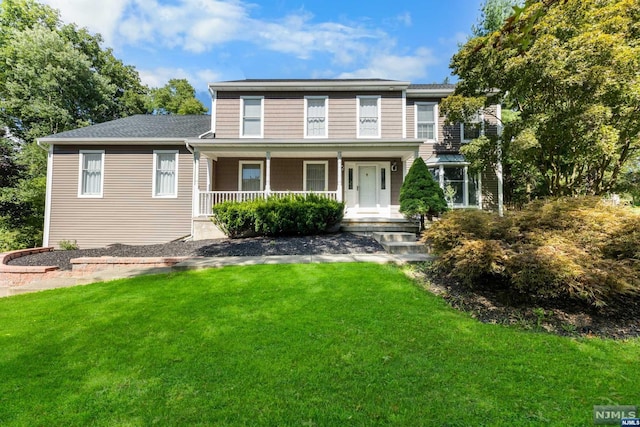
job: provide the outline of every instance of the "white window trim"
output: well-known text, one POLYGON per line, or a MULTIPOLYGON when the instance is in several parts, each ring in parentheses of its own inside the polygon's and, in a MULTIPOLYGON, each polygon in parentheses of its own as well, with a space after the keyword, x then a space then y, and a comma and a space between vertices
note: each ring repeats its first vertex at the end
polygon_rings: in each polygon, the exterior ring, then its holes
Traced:
POLYGON ((239 161, 238 174, 238 191, 246 191, 242 189, 242 175, 243 165, 248 164, 259 164, 260 168, 260 191, 264 191, 264 161, 244 160, 246 161, 239 161))
POLYGON ((323 191, 329 191, 328 188, 328 161, 303 161, 303 191, 308 191, 307 188, 307 165, 314 164, 322 164, 325 166, 324 181, 324 186, 325 190, 323 191))
POLYGON ((381 138, 381 130, 382 126, 381 115, 381 99, 382 99, 380 95, 358 95, 356 98, 357 104, 357 119, 356 123, 357 127, 357 138, 381 138), (360 99, 377 99, 377 134, 372 136, 369 135, 363 136, 360 133, 360 118, 361 106, 360 99))
POLYGON ((328 96, 305 96, 304 101, 304 138, 315 139, 328 137, 328 126, 329 122, 328 117, 329 104, 329 100, 328 96), (308 100, 314 100, 323 99, 325 106, 325 131, 324 135, 314 136, 308 136, 308 100))
MULTIPOLYGON (((480 125, 480 136, 483 136, 485 133, 484 112, 479 112, 475 118, 468 122, 468 123, 473 124, 475 124, 479 123, 480 125)), ((464 136, 464 127, 465 123, 463 122, 461 123, 460 124, 460 139, 462 143, 468 143, 472 141, 472 139, 465 139, 464 136)))
POLYGON ((433 105, 434 115, 434 139, 425 139, 425 141, 432 142, 437 142, 439 133, 438 125, 439 117, 439 106, 437 102, 416 102, 414 105, 414 135, 417 140, 418 136, 418 107, 422 105, 433 105))
POLYGON ((178 184, 179 154, 179 150, 153 150, 153 165, 152 188, 152 198, 178 198, 178 184), (157 160, 158 154, 174 154, 175 158, 175 170, 174 172, 175 176, 173 193, 166 195, 158 195, 156 192, 157 170, 157 160))
POLYGON ((105 161, 105 150, 79 150, 79 163, 78 186, 78 198, 103 198, 104 190, 105 161), (101 154, 101 171, 100 194, 83 194, 82 190, 83 186, 83 164, 84 154, 101 154))
POLYGON ((264 138, 264 114, 265 116, 264 107, 264 96, 241 96, 240 99, 241 100, 240 105, 239 131, 240 138, 264 138), (260 135, 244 135, 244 104, 246 99, 260 100, 260 135))
POLYGON ((444 169, 446 167, 458 167, 463 169, 463 204, 455 204, 451 207, 454 209, 467 208, 475 208, 482 209, 482 205, 483 201, 482 196, 482 177, 481 173, 476 173, 477 182, 478 186, 477 191, 478 195, 477 204, 469 204, 469 175, 471 175, 468 170, 468 163, 438 163, 427 165, 429 168, 439 168, 439 180, 438 184, 443 191, 445 190, 444 169))

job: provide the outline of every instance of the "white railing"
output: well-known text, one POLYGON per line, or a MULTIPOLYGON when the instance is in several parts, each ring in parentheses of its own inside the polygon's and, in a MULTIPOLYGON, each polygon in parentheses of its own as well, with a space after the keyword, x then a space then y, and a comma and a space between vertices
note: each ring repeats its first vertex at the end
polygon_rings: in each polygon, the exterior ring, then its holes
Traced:
POLYGON ((262 191, 199 191, 199 203, 198 216, 212 216, 212 206, 221 203, 231 201, 237 202, 248 201, 270 197, 284 197, 290 195, 308 195, 313 194, 325 197, 333 200, 337 200, 337 192, 333 191, 318 192, 302 191, 272 191, 268 192, 262 191))

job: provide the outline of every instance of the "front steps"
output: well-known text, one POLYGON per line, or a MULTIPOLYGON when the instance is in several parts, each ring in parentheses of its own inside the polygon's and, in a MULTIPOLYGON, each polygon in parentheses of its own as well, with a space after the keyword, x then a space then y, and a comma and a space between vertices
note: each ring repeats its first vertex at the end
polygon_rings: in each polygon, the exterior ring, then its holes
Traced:
POLYGON ((428 250, 426 245, 417 241, 416 233, 396 232, 373 232, 372 237, 382 245, 386 252, 393 254, 402 255, 427 254, 428 250))
POLYGON ((413 233, 415 236, 419 231, 419 225, 403 218, 379 218, 375 217, 369 218, 364 217, 362 218, 344 218, 341 223, 340 231, 369 236, 376 232, 413 233))

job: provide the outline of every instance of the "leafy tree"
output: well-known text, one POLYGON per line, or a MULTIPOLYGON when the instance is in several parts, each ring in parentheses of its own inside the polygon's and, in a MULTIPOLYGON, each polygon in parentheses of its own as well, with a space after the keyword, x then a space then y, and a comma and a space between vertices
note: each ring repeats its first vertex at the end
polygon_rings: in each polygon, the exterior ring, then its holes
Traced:
MULTIPOLYGON (((455 96, 459 98, 453 102, 449 99, 443 103, 443 111, 452 116, 466 116, 466 111, 460 105, 502 103, 516 112, 511 123, 505 123, 502 138, 471 143, 465 153, 472 162, 489 164, 501 156, 508 178, 505 183, 523 183, 517 189, 528 197, 555 195, 600 194, 613 190, 626 163, 640 147, 640 83, 637 71, 640 67, 640 29, 638 22, 640 15, 640 3, 634 0, 549 0, 545 2, 528 0, 523 8, 518 8, 501 30, 469 40, 452 59, 451 66, 460 79, 455 96)), ((514 195, 514 186, 506 190, 514 195)))
POLYGON ((500 30, 509 17, 514 14, 514 7, 521 6, 523 1, 517 0, 486 0, 480 10, 481 14, 478 24, 472 26, 472 33, 474 37, 486 36, 496 31, 500 30))
POLYGON ((79 29, 74 25, 63 25, 56 10, 31 0, 1 0, 0 5, 0 130, 0 175, 0 251, 39 244, 42 233, 45 197, 46 152, 35 145, 36 138, 75 128, 147 111, 145 105, 149 89, 141 84, 137 71, 114 57, 111 49, 103 49, 101 35, 90 35, 86 29, 79 29))
POLYGON ((195 114, 203 114, 208 111, 201 102, 195 98, 195 90, 191 84, 185 79, 172 79, 163 87, 151 90, 151 109, 157 114, 176 114, 180 115, 195 114))
POLYGON ((443 191, 433 178, 423 159, 419 156, 413 163, 407 174, 400 191, 399 202, 400 200, 400 212, 409 217, 419 217, 421 229, 424 229, 424 219, 426 215, 429 220, 434 216, 447 210, 447 204, 443 191))

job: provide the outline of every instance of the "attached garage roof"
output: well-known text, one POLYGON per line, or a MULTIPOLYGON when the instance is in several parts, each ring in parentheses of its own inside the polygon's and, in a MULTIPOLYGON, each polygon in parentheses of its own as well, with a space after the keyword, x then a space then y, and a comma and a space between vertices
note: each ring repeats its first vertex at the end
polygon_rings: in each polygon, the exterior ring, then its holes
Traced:
POLYGON ((107 122, 67 131, 41 138, 40 142, 55 143, 70 140, 111 139, 179 139, 195 138, 211 130, 211 116, 207 115, 135 115, 107 122))

